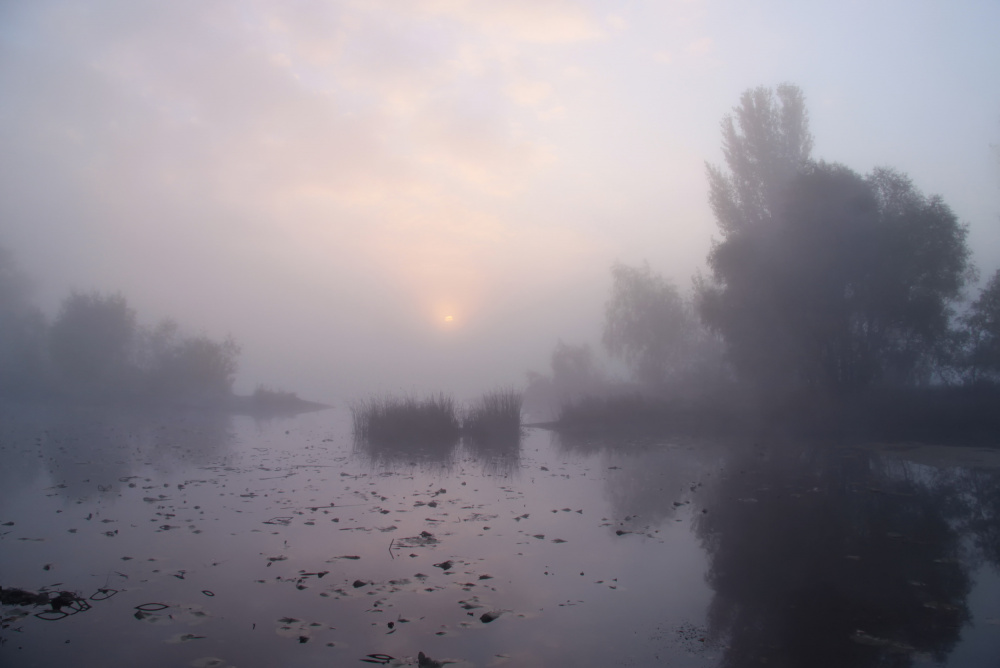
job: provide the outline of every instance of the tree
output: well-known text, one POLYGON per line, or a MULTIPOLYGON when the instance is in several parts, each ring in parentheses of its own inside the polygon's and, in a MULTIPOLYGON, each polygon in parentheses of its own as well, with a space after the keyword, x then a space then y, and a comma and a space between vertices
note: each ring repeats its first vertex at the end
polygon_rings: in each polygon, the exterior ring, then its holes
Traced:
POLYGON ((160 370, 162 386, 169 395, 197 398, 218 398, 228 395, 231 391, 237 369, 240 347, 231 336, 220 342, 204 336, 198 336, 183 339, 167 353, 160 370))
POLYGON ((1000 378, 1000 270, 997 270, 987 283, 963 320, 969 337, 968 364, 972 382, 985 378, 1000 378))
POLYGON ((85 293, 74 292, 63 301, 59 314, 50 329, 49 345, 52 361, 63 378, 78 387, 113 389, 124 381, 131 364, 131 357, 136 331, 136 314, 121 294, 103 295, 97 292, 85 293))
POLYGON ((705 322, 725 339, 730 360, 742 377, 778 394, 808 388, 850 393, 876 383, 914 384, 930 378, 949 338, 949 321, 969 268, 965 229, 940 197, 924 197, 906 176, 889 169, 877 169, 865 179, 844 166, 806 161, 808 138, 803 122, 774 123, 789 104, 791 117, 805 119, 799 94, 780 109, 753 104, 761 89, 744 94, 741 118, 758 119, 756 124, 741 121, 742 136, 724 123, 724 144, 731 175, 710 172, 711 198, 723 238, 715 243, 708 259, 713 279, 700 287, 700 309, 705 322))
POLYGON ((763 223, 771 217, 776 203, 789 180, 809 162, 812 144, 803 92, 795 85, 783 84, 778 86, 776 94, 764 86, 745 91, 738 106, 722 120, 723 150, 728 172, 712 165, 707 165, 710 190, 710 202, 721 232, 725 235, 763 223))
POLYGON ((661 386, 670 379, 677 380, 697 367, 703 356, 704 334, 693 308, 672 283, 652 271, 647 263, 638 268, 616 263, 612 268, 612 285, 611 296, 605 307, 605 320, 602 341, 610 356, 625 361, 638 381, 653 386, 661 386))
POLYGON ((551 354, 550 362, 551 375, 528 371, 528 384, 523 396, 523 405, 533 419, 554 419, 563 407, 577 402, 584 398, 598 394, 607 389, 608 382, 589 344, 574 345, 558 340, 551 354))
POLYGON ((13 256, 7 249, 0 247, 0 393, 21 393, 32 389, 37 390, 43 385, 44 369, 44 353, 42 347, 46 325, 42 312, 30 301, 31 283, 17 265, 13 256))

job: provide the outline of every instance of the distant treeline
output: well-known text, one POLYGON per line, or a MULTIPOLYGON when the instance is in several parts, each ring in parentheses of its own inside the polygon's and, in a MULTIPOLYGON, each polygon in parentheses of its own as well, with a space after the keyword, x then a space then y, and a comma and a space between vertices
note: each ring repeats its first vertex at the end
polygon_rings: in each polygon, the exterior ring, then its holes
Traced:
POLYGON ((802 91, 786 84, 775 91, 764 87, 746 91, 732 113, 721 122, 725 168, 708 164, 709 200, 719 231, 707 258, 708 276, 697 276, 688 295, 648 266, 614 265, 602 341, 607 354, 628 369, 629 380, 610 384, 589 347, 559 344, 553 354, 551 375, 533 374, 525 399, 529 408, 540 400, 565 406, 594 395, 640 395, 647 411, 651 395, 693 406, 692 397, 750 397, 763 413, 778 414, 782 407, 856 406, 864 397, 947 387, 989 386, 1000 380, 1000 271, 995 272, 975 298, 966 293, 978 275, 970 260, 966 228, 940 197, 923 195, 905 174, 884 167, 863 176, 844 166, 811 158, 812 140, 802 91))
POLYGON ((215 340, 203 335, 184 335, 175 321, 165 320, 152 327, 139 325, 135 311, 121 294, 103 294, 96 292, 74 292, 65 298, 54 319, 49 320, 30 299, 29 281, 17 267, 11 254, 0 247, 0 396, 25 398, 114 399, 152 400, 202 404, 218 402, 230 397, 241 349, 234 339, 215 340))

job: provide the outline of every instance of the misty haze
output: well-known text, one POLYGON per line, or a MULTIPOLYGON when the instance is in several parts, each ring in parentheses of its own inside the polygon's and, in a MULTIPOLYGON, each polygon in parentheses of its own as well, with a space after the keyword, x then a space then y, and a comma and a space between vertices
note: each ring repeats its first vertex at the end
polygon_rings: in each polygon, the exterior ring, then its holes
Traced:
POLYGON ((34 0, 0 5, 0 661, 11 666, 758 666, 994 666, 1000 654, 1000 85, 999 5, 885 2, 878 5, 550 0, 168 2, 34 0))

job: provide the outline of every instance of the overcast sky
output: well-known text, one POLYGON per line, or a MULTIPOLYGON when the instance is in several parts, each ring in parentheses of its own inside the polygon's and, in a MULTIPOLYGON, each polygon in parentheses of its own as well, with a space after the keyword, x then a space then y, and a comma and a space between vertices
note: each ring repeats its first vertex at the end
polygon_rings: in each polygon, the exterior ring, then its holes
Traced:
POLYGON ((460 394, 523 381, 526 369, 543 370, 555 340, 597 343, 612 261, 643 262, 685 286, 703 263, 714 232, 703 165, 721 160, 719 122, 748 87, 793 82, 805 92, 817 156, 863 172, 884 164, 907 172, 922 191, 941 195, 968 226, 975 259, 985 276, 1000 266, 1000 171, 994 146, 1000 143, 1000 1, 713 1, 433 0, 277 1, 2 0, 0 4, 0 238, 35 280, 37 301, 51 314, 69 290, 122 291, 148 324, 169 314, 194 332, 234 336, 244 344, 239 390, 260 382, 330 401, 376 390, 446 389, 460 394))

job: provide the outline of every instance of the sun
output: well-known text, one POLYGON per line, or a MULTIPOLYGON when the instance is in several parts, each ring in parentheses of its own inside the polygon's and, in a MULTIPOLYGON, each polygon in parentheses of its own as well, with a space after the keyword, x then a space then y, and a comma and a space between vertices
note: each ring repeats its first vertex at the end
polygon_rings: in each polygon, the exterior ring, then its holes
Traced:
POLYGON ((446 315, 445 317, 444 315, 444 322, 445 322, 449 323, 454 321, 454 316, 450 315, 446 315))

